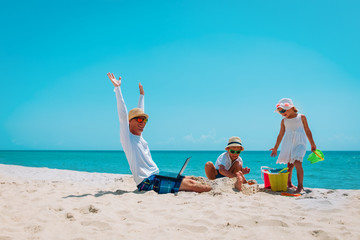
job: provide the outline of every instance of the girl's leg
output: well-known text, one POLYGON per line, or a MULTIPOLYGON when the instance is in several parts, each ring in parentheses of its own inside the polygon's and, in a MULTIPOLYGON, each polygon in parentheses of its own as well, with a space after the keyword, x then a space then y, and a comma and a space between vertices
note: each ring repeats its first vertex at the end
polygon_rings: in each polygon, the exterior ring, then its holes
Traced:
POLYGON ((303 189, 303 183, 304 173, 302 165, 302 162, 298 161, 295 161, 295 167, 297 172, 298 186, 295 192, 296 193, 300 193, 303 189))
POLYGON ((288 163, 288 173, 289 171, 288 180, 288 184, 287 182, 288 188, 295 188, 295 187, 292 183, 292 174, 294 166, 294 164, 288 163))

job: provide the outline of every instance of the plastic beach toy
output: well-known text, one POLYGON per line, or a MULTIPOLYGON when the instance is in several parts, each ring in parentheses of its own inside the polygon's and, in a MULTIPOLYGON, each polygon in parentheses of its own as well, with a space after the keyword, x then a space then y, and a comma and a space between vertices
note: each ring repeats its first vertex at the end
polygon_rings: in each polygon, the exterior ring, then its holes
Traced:
POLYGON ((307 159, 312 163, 312 164, 320 161, 324 161, 324 155, 321 151, 317 149, 318 150, 316 150, 309 155, 307 159))
POLYGON ((261 166, 261 176, 264 181, 264 188, 271 188, 272 191, 287 191, 287 183, 289 171, 288 173, 288 167, 276 169, 265 166, 261 166))
POLYGON ((288 169, 286 166, 285 168, 275 169, 270 168, 269 171, 271 173, 286 173, 288 169))
POLYGON ((284 192, 280 194, 282 195, 280 196, 294 197, 298 197, 302 195, 299 193, 293 193, 295 194, 291 193, 284 192))

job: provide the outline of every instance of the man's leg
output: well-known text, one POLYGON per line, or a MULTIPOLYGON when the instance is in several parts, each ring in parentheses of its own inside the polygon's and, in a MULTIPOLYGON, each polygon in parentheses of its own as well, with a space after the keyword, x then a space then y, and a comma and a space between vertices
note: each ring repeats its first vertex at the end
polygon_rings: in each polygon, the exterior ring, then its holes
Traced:
POLYGON ((205 164, 205 172, 208 179, 213 180, 216 178, 217 172, 217 171, 214 165, 211 161, 210 161, 205 164))
POLYGON ((212 189, 211 186, 203 183, 201 183, 191 178, 192 177, 185 176, 181 183, 179 190, 180 191, 184 191, 201 192, 207 192, 211 190, 212 189))

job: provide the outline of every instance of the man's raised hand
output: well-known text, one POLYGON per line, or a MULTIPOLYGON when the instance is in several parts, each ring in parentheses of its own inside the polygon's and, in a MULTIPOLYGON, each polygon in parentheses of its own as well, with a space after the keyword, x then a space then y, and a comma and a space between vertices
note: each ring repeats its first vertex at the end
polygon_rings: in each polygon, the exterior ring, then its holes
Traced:
POLYGON ((121 77, 119 77, 119 81, 118 79, 117 81, 114 75, 114 74, 109 72, 108 74, 107 72, 107 75, 115 87, 119 87, 121 84, 121 77))
POLYGON ((141 83, 139 83, 139 88, 141 96, 142 95, 144 95, 144 91, 143 87, 141 83))

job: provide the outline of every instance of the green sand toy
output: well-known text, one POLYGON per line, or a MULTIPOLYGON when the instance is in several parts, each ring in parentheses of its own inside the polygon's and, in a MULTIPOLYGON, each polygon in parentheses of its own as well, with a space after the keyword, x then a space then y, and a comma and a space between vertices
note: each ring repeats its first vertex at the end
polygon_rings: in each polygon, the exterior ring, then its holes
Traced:
POLYGON ((312 164, 320 161, 324 161, 324 155, 321 151, 317 149, 318 150, 316 150, 309 155, 307 159, 312 163, 312 164))

